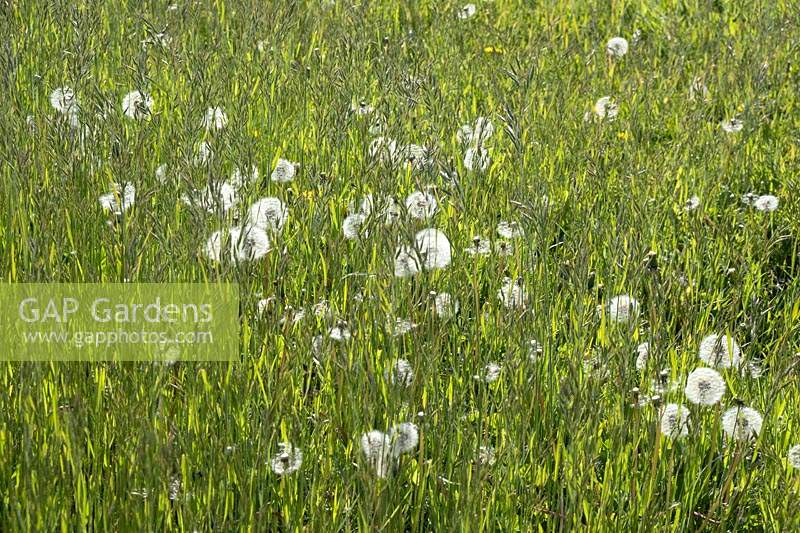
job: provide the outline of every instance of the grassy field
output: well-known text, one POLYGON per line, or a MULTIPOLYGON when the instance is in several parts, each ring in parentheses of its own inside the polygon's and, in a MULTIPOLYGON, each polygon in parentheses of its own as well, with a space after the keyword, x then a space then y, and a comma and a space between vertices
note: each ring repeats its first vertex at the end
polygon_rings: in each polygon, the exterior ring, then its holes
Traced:
POLYGON ((4 282, 237 282, 241 293, 241 350, 236 363, 3 363, 0 367, 0 531, 347 531, 790 531, 800 529, 800 428, 799 180, 800 174, 800 4, 794 1, 689 0, 586 2, 475 1, 474 9, 447 1, 53 1, 1 1, 0 273, 4 282))

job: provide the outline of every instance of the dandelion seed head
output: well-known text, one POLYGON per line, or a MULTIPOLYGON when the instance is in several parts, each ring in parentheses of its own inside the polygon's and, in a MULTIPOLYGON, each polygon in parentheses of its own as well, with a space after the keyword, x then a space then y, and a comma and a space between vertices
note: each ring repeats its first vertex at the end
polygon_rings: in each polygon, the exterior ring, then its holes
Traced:
POLYGON ((684 206, 684 210, 688 212, 688 211, 692 211, 696 209, 701 205, 701 201, 697 195, 693 195, 693 196, 689 198, 686 202, 684 206))
POLYGON ((626 323, 638 316, 639 310, 639 304, 637 300, 628 295, 619 295, 612 298, 607 302, 606 307, 607 316, 610 321, 618 323, 626 323))
POLYGON ((354 240, 368 236, 367 230, 363 227, 367 218, 363 214, 358 213, 349 215, 345 218, 342 224, 342 228, 345 239, 350 240, 354 240))
POLYGON ((278 444, 278 452, 270 459, 270 466, 273 472, 280 476, 289 475, 300 469, 303 461, 303 454, 302 450, 294 446, 288 442, 283 442, 278 444))
POLYGON ((414 276, 419 273, 421 263, 419 257, 413 249, 407 246, 403 245, 398 247, 395 254, 394 271, 395 276, 404 278, 414 276))
POLYGON ((392 442, 392 456, 397 457, 403 454, 412 452, 417 447, 419 440, 419 432, 418 427, 414 424, 409 422, 405 422, 392 427, 389 433, 390 438, 392 442))
POLYGON ((409 386, 413 383, 414 377, 414 372, 410 363, 405 359, 400 358, 394 361, 385 371, 385 376, 388 382, 394 385, 405 387, 409 386))
POLYGON ((720 125, 723 130, 727 133, 735 133, 739 132, 743 129, 744 125, 743 121, 735 117, 728 120, 723 121, 720 125))
POLYGON ((489 255, 491 252, 491 243, 489 239, 485 237, 479 236, 474 236, 472 240, 472 245, 464 250, 468 255, 489 255))
POLYGON ((425 269, 429 270, 446 268, 451 263, 451 248, 449 240, 443 232, 433 228, 424 229, 417 233, 415 237, 416 245, 423 261, 423 265, 425 269))
POLYGON ((122 106, 123 113, 128 117, 135 120, 140 120, 145 118, 151 114, 154 102, 151 96, 138 90, 134 90, 123 97, 122 106))
POLYGON ((281 158, 278 161, 271 175, 271 181, 278 183, 287 183, 294 180, 296 173, 296 164, 290 161, 281 158))
POLYGON ((501 374, 502 368, 499 364, 495 362, 491 362, 486 365, 481 371, 479 375, 474 377, 486 383, 492 383, 498 380, 501 374))
POLYGON ((276 232, 282 230, 288 218, 288 209, 284 203, 279 199, 274 197, 260 198, 252 204, 248 211, 247 219, 251 225, 260 228, 265 231, 276 232))
POLYGON ((468 19, 475 15, 477 10, 475 4, 469 3, 460 8, 457 13, 459 19, 464 20, 468 19))
POLYGON ((373 430, 362 435, 360 442, 362 451, 368 463, 374 470, 379 479, 387 477, 391 464, 392 444, 390 436, 378 430, 373 430))
POLYGON ((477 461, 479 465, 488 466, 493 466, 496 462, 496 451, 494 447, 482 445, 478 451, 477 461))
POLYGON ((752 205, 757 210, 763 212, 772 212, 776 210, 779 206, 779 200, 776 196, 772 195, 762 195, 755 199, 752 205))
POLYGON ((691 402, 695 404, 709 406, 717 404, 722 398, 726 390, 726 384, 720 373, 711 368, 701 367, 693 370, 687 378, 685 392, 686 398, 691 402))
POLYGON ((49 97, 50 103, 53 108, 60 113, 65 114, 73 113, 77 111, 77 99, 73 89, 66 87, 61 87, 53 90, 49 97))
POLYGON ((386 164, 390 164, 395 161, 397 154, 397 142, 393 139, 381 136, 376 138, 370 143, 368 151, 369 155, 372 159, 376 159, 386 164))
POLYGON ((722 424, 723 430, 727 438, 740 441, 746 441, 756 437, 760 434, 763 422, 763 417, 758 411, 749 407, 741 407, 737 406, 729 409, 722 415, 722 424))
POLYGON ((485 172, 491 163, 491 157, 490 157, 487 149, 483 147, 477 147, 471 146, 466 150, 463 163, 465 168, 469 171, 474 171, 485 172))
POLYGON ((681 438, 688 435, 689 417, 689 412, 687 407, 672 403, 670 403, 661 408, 660 415, 660 426, 661 434, 673 439, 681 438))
POLYGON ((617 105, 610 96, 605 96, 598 99, 593 106, 593 111, 596 117, 601 120, 607 119, 608 120, 612 120, 618 116, 619 109, 617 105))
POLYGON ((498 298, 505 307, 511 309, 515 308, 520 309, 526 307, 527 305, 528 296, 521 279, 514 280, 506 276, 503 280, 501 287, 498 291, 498 298))
POLYGON ((433 217, 438 210, 438 203, 434 195, 429 192, 414 191, 407 196, 405 203, 407 212, 411 218, 419 220, 427 220, 433 217))
POLYGON ((608 55, 614 58, 620 58, 626 55, 629 49, 629 45, 628 41, 624 38, 620 37, 613 37, 607 42, 606 47, 606 51, 608 55))
POLYGON ((449 293, 442 292, 436 294, 434 297, 434 309, 437 316, 442 319, 452 318, 459 310, 459 304, 458 300, 452 297, 449 293))
POLYGON ((637 346, 636 351, 637 352, 636 367, 637 371, 642 371, 646 369, 647 364, 650 354, 650 342, 643 342, 637 346))
POLYGON ((707 336, 701 341, 699 349, 699 358, 706 364, 711 367, 726 368, 738 368, 741 363, 741 350, 735 339, 731 336, 725 335, 712 334, 707 336))
POLYGON ((104 210, 112 212, 115 215, 120 216, 134 205, 136 190, 134 186, 130 183, 126 183, 122 185, 114 183, 111 191, 100 196, 98 200, 104 210))
POLYGON ((215 130, 221 130, 226 128, 228 124, 228 117, 224 110, 220 107, 209 107, 206 111, 202 123, 203 127, 208 131, 215 130))
POLYGON ((508 239, 513 239, 523 237, 525 233, 523 228, 518 222, 514 221, 502 221, 498 223, 496 230, 498 234, 502 237, 508 239))

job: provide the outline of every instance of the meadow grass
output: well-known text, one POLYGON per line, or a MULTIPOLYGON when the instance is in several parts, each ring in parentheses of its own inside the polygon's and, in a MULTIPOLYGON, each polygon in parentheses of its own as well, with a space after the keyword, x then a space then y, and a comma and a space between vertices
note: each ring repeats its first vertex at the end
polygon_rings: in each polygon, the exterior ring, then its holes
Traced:
POLYGON ((4 282, 237 282, 241 292, 241 354, 236 363, 2 363, 0 376, 0 529, 7 531, 307 530, 466 531, 790 531, 799 528, 800 471, 791 467, 786 454, 800 440, 798 242, 800 7, 796 1, 478 1, 472 17, 459 18, 460 2, 335 1, 21 1, 0 2, 2 103, 0 110, 0 271, 4 282), (285 227, 271 235, 271 251, 257 261, 211 261, 202 251, 211 233, 242 221, 254 199, 279 197, 289 209, 285 227), (704 336, 730 334, 742 346, 742 371, 758 364, 761 376, 720 368, 728 389, 719 404, 703 407, 686 402, 684 387, 704 336), (347 241, 342 232, 349 205, 368 195, 399 200, 429 185, 440 206, 429 222, 402 216, 386 227, 376 207, 365 222, 370 235, 347 241), (395 248, 429 226, 443 231, 453 246, 450 266, 404 278, 394 276, 395 248), (420 442, 380 479, 361 451, 361 435, 403 422, 416 423, 420 442), (256 165, 260 178, 240 189, 238 203, 225 213, 182 202, 182 197, 256 165), (485 171, 467 169, 456 130, 482 116, 493 122, 495 133, 483 143, 492 161, 485 171), (738 442, 724 437, 721 414, 739 402, 764 415, 758 438, 738 442), (426 167, 370 157, 377 123, 383 137, 428 148, 426 167), (472 256, 465 252, 478 234, 496 241, 499 221, 516 221, 524 231, 508 255, 472 256), (661 433, 659 409, 665 403, 679 403, 691 414, 688 435, 675 439, 661 433), (135 206, 116 217, 97 200, 117 182, 136 186, 135 206), (58 87, 72 87, 80 107, 77 127, 50 105, 50 94, 58 87), (279 477, 269 463, 285 441, 303 450, 299 470, 279 477), (153 110, 141 121, 125 116, 121 99, 135 89, 153 96, 153 110), (640 304, 631 322, 615 323, 604 306, 612 296, 628 294, 640 304), (522 281, 528 305, 509 309, 497 298, 505 277, 522 281), (450 293, 460 304, 452 318, 436 317, 431 291, 450 293), (298 163, 295 180, 282 184, 269 179, 280 157, 298 163), (415 375, 406 388, 386 375, 399 357, 408 361, 415 375), (765 213, 742 200, 746 193, 779 197, 779 209, 765 213), (207 131, 202 119, 211 105, 225 109, 227 128, 207 131), (605 95, 618 105, 617 117, 598 118, 592 106, 605 95), (625 36, 631 48, 621 59, 606 54, 606 41, 625 36), (329 329, 345 323, 352 337, 343 343, 328 337, 329 329), (493 361, 501 367, 495 382, 476 380, 493 361), (651 346, 645 368, 636 369, 637 345, 651 346), (204 165, 194 160, 202 140, 214 153, 204 165), (397 318, 417 324, 406 335, 393 335, 397 318), (742 131, 726 133, 720 123, 740 118, 742 131), (533 338, 542 344, 539 357, 528 357, 533 338), (329 311, 316 314, 311 309, 324 299, 329 311), (303 308, 307 316, 293 324, 294 311, 303 308), (354 114, 362 101, 375 111, 354 114), (701 205, 684 209, 695 194, 701 205))

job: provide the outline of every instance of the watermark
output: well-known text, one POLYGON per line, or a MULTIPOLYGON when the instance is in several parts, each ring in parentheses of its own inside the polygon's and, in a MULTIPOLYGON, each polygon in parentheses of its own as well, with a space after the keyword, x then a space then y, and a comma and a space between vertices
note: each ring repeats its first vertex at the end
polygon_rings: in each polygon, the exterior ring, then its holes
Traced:
POLYGON ((19 283, 15 284, 0 284, 0 360, 11 361, 226 361, 239 360, 239 297, 237 284, 213 283, 187 283, 165 284, 146 283, 76 284, 19 283))

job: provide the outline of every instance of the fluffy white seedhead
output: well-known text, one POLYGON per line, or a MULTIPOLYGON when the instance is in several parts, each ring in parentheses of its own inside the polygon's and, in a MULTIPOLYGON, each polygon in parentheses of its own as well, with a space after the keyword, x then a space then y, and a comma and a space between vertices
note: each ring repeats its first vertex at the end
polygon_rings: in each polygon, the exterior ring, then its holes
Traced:
POLYGON ((417 233, 415 237, 417 249, 418 249, 425 268, 429 270, 446 268, 451 263, 451 248, 449 240, 443 232, 433 228, 428 228, 417 233))
POLYGON ((440 293, 437 293, 434 298, 434 309, 438 318, 447 319, 452 317, 459 311, 459 302, 448 293, 444 292, 440 293))
POLYGON ((78 107, 77 98, 73 90, 68 87, 61 87, 53 90, 50 95, 49 99, 52 107, 61 114, 68 114, 76 112, 78 107))
POLYGON ((741 350, 734 337, 726 335, 711 334, 705 337, 701 342, 699 349, 699 358, 706 364, 712 367, 723 368, 738 368, 741 363, 741 350))
POLYGON ((491 163, 491 158, 487 149, 481 146, 477 147, 471 146, 466 151, 464 159, 464 167, 469 171, 476 171, 485 172, 491 163))
POLYGON ((373 430, 362 435, 360 442, 362 451, 368 463, 378 477, 383 478, 387 477, 391 466, 392 448, 392 442, 390 436, 378 430, 373 430))
POLYGON ((636 368, 640 372, 646 369, 647 364, 650 354, 650 346, 649 342, 643 342, 637 346, 636 353, 637 351, 636 368))
POLYGON ((407 212, 411 218, 419 220, 427 220, 433 217, 438 210, 438 203, 434 195, 427 191, 423 192, 417 191, 413 191, 406 199, 405 203, 407 212))
POLYGON ((271 181, 279 183, 287 183, 294 180, 296 173, 296 164, 285 159, 279 159, 271 175, 271 181))
POLYGON ((796 469, 800 469, 800 444, 795 445, 788 451, 787 456, 788 461, 791 466, 796 469))
POLYGON ((743 121, 735 117, 728 120, 723 121, 720 125, 723 130, 727 133, 735 133, 739 132, 743 129, 744 125, 743 121))
POLYGON ((226 254, 234 262, 245 262, 257 260, 265 256, 270 250, 270 239, 262 229, 252 226, 235 226, 224 232, 220 230, 214 232, 207 241, 203 249, 204 254, 213 261, 220 262, 226 254))
POLYGON ((420 269, 421 261, 415 250, 408 246, 402 245, 397 248, 395 253, 394 270, 395 276, 404 278, 413 276, 419 273, 420 269))
POLYGON ((498 234, 505 239, 514 239, 524 237, 525 233, 523 228, 517 221, 502 221, 498 223, 496 230, 498 234))
POLYGON ((235 188, 228 182, 215 182, 211 181, 202 191, 194 191, 190 194, 186 194, 181 197, 183 202, 188 205, 201 208, 211 213, 215 213, 219 212, 224 214, 238 203, 238 196, 235 188))
POLYGON ((202 124, 206 130, 221 130, 227 127, 228 123, 228 119, 227 115, 221 107, 208 107, 204 116, 202 124))
POLYGON ((722 420, 723 430, 727 438, 733 440, 746 441, 755 438, 760 434, 763 422, 762 415, 757 411, 749 407, 741 407, 737 406, 727 410, 723 415, 722 420))
POLYGON ((618 105, 614 102, 610 96, 605 96, 598 99, 595 103, 592 110, 597 119, 602 120, 612 120, 618 116, 619 110, 618 105))
POLYGON ((100 196, 98 200, 104 210, 109 211, 118 216, 124 213, 134 205, 135 201, 135 195, 136 191, 134 186, 130 183, 126 183, 122 185, 114 183, 111 191, 100 196))
POLYGON ((672 403, 662 407, 660 414, 660 426, 661 434, 671 438, 676 439, 688 435, 689 419, 689 412, 687 407, 672 403))
POLYGON ((465 249, 466 253, 473 256, 478 255, 489 255, 491 252, 491 242, 488 238, 481 236, 474 236, 472 240, 471 246, 465 249))
POLYGON ((123 98, 122 105, 123 114, 132 119, 139 120, 145 118, 151 114, 154 102, 152 97, 148 94, 136 90, 129 93, 123 98))
POLYGON ((527 305, 528 296, 521 279, 514 280, 508 277, 505 277, 501 287, 498 291, 498 297, 503 305, 509 309, 514 308, 521 309, 526 307, 527 305))
POLYGON ((764 212, 771 212, 776 210, 779 206, 779 200, 776 196, 772 195, 761 195, 752 203, 753 207, 759 211, 764 212))
POLYGON ((685 395, 690 402, 701 405, 709 406, 717 404, 722 398, 726 390, 725 382, 721 375, 715 370, 711 368, 700 367, 693 370, 688 376, 685 389, 685 395))
POLYGON ((367 237, 368 233, 364 226, 366 220, 366 216, 359 213, 348 215, 343 221, 342 228, 345 239, 350 240, 355 240, 363 237, 367 237))
POLYGON ((408 387, 413 383, 414 377, 414 372, 410 363, 405 359, 398 359, 392 363, 390 367, 386 369, 385 374, 386 379, 393 385, 408 387))
POLYGON ((410 453, 417 447, 419 440, 419 431, 417 425, 407 422, 393 426, 390 430, 389 435, 392 442, 392 455, 396 458, 403 454, 410 453))
POLYGON ((272 197, 267 197, 255 201, 249 209, 247 219, 250 224, 263 230, 271 232, 278 232, 283 228, 288 218, 288 208, 280 199, 272 197))
POLYGON ((468 19, 472 17, 476 14, 477 9, 474 3, 469 3, 460 8, 457 12, 458 19, 464 20, 468 19))
POLYGON ((278 443, 279 451, 270 459, 270 467, 275 474, 282 476, 291 474, 297 471, 301 467, 303 460, 303 454, 301 449, 295 447, 289 442, 278 443))
POLYGON ((613 37, 607 42, 606 49, 607 54, 612 57, 616 58, 620 58, 627 54, 629 47, 629 43, 625 38, 619 37, 613 37))
POLYGON ((610 299, 606 305, 606 309, 607 317, 610 321, 618 323, 627 323, 638 316, 639 308, 638 301, 628 295, 619 295, 610 299))

